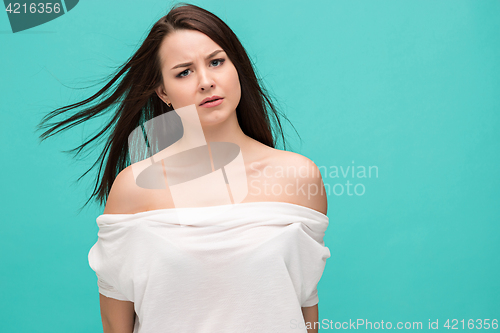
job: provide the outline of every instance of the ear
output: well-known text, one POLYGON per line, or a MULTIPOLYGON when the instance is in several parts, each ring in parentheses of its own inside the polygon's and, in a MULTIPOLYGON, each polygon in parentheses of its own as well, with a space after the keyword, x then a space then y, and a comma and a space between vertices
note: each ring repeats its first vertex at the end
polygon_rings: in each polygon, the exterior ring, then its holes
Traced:
POLYGON ((163 87, 163 85, 160 85, 159 87, 155 89, 156 92, 159 98, 163 100, 165 103, 169 104, 170 102, 167 96, 163 87))

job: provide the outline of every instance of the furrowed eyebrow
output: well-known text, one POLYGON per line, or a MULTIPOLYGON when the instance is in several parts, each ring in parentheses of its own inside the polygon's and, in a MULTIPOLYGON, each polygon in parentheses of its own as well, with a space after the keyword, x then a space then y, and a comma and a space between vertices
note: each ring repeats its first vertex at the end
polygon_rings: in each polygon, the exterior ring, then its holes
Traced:
MULTIPOLYGON (((188 63, 182 63, 175 66, 170 70, 173 70, 177 68, 184 67, 188 67, 192 65, 194 63, 190 62, 188 63)), ((213 57, 220 52, 223 52, 223 50, 216 50, 209 55, 204 59, 207 60, 213 57)))

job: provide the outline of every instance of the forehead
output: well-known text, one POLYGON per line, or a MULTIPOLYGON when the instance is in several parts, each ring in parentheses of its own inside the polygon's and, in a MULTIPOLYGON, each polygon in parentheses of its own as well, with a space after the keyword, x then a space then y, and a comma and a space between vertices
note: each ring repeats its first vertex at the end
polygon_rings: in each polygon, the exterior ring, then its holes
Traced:
POLYGON ((165 37, 159 49, 162 66, 168 66, 172 67, 179 63, 184 62, 192 61, 198 58, 203 59, 212 52, 217 49, 223 49, 206 35, 198 31, 190 30, 178 30, 171 33, 165 37))

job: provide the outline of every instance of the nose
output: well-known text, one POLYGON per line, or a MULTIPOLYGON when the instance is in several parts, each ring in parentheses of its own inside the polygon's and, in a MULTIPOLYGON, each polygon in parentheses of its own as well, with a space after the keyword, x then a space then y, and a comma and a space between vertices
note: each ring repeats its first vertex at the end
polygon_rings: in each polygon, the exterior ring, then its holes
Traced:
POLYGON ((215 87, 215 83, 211 77, 207 72, 206 70, 204 71, 200 71, 200 77, 199 86, 201 91, 204 91, 210 88, 214 88, 215 87))

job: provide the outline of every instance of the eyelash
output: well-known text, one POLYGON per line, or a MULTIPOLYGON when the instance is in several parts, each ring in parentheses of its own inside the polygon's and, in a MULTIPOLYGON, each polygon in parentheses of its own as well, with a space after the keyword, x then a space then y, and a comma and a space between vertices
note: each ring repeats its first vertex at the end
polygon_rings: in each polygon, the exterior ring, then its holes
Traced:
MULTIPOLYGON (((221 62, 220 63, 220 65, 215 67, 219 67, 222 66, 222 65, 225 61, 225 59, 221 58, 219 59, 215 59, 211 61, 211 63, 215 61, 221 62)), ((183 71, 176 76, 177 78, 181 78, 186 77, 180 74, 182 74, 188 70, 189 69, 187 69, 183 71)))

